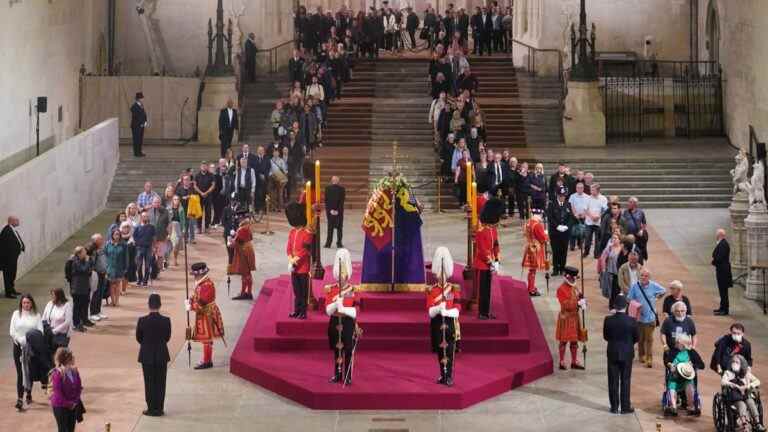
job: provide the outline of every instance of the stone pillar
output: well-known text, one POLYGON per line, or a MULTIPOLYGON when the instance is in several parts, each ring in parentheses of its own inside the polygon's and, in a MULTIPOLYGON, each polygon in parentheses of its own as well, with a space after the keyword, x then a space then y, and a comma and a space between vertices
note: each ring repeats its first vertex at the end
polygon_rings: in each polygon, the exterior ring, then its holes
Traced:
MULTIPOLYGON (((237 109, 238 95, 235 76, 225 76, 223 77, 206 77, 204 81, 204 90, 202 96, 201 108, 198 114, 198 143, 206 145, 219 145, 219 129, 218 122, 220 110, 224 108, 229 99, 233 100, 237 109)), ((232 146, 236 146, 236 140, 233 140, 232 146)))
POLYGON ((751 209, 748 216, 745 220, 747 247, 749 259, 749 275, 746 286, 745 297, 749 299, 763 301, 764 271, 761 267, 768 267, 768 212, 764 209, 751 209))
POLYGON ((600 92, 598 81, 568 81, 568 94, 565 101, 563 124, 565 143, 566 147, 604 147, 606 143, 606 122, 603 110, 603 99, 600 92))
POLYGON ((745 193, 741 191, 733 197, 731 206, 729 208, 731 219, 731 229, 732 233, 729 242, 731 246, 731 263, 733 272, 735 277, 744 273, 748 270, 748 259, 745 220, 748 214, 748 199, 745 193))

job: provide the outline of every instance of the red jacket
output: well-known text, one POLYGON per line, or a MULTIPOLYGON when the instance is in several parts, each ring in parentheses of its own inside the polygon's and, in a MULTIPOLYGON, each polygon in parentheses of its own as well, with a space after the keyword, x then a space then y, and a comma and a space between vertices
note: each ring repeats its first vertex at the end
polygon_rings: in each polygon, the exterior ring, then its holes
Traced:
POLYGON ((298 258, 293 267, 293 273, 304 274, 309 273, 310 269, 310 265, 311 249, 313 241, 313 234, 310 230, 303 228, 294 228, 290 231, 288 241, 286 247, 286 252, 289 259, 298 258))
POLYGON ((193 310, 197 311, 209 304, 215 302, 216 296, 216 291, 214 283, 209 278, 205 278, 197 283, 194 293, 191 299, 191 305, 193 310))
POLYGON ((432 286, 427 296, 426 307, 428 311, 431 307, 438 306, 441 302, 445 301, 446 309, 458 309, 458 301, 460 298, 460 291, 455 286, 451 285, 451 289, 445 297, 443 298, 444 292, 448 290, 448 287, 443 287, 438 284, 432 286))
POLYGON ((497 230, 495 226, 492 226, 480 224, 475 235, 475 244, 473 266, 476 270, 489 270, 491 262, 498 260, 500 253, 497 230))
MULTIPOLYGON (((327 291, 325 303, 327 305, 336 301, 340 292, 339 284, 334 284, 327 287, 327 291)), ((342 302, 344 307, 355 307, 355 297, 354 293, 352 294, 348 294, 344 297, 342 302)))

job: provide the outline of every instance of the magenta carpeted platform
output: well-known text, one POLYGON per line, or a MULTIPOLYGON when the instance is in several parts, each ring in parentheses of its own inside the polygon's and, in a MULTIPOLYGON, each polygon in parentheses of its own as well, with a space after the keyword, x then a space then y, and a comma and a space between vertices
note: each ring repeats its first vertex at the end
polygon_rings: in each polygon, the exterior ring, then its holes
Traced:
MULTIPOLYGON (((552 373, 553 367, 550 351, 524 284, 509 277, 498 277, 494 279, 492 312, 498 317, 492 321, 478 321, 475 312, 463 312, 461 318, 462 352, 456 354, 455 385, 450 388, 434 383, 439 374, 436 356, 430 352, 428 322, 424 293, 361 293, 358 321, 364 332, 357 350, 353 386, 345 388, 327 382, 333 370, 333 353, 329 350, 326 333, 328 317, 320 311, 314 311, 303 321, 288 318, 293 302, 289 274, 265 281, 231 358, 230 372, 312 409, 346 410, 359 409, 397 410, 424 409, 462 409, 552 373)), ((313 290, 321 305, 324 301, 323 285, 332 283, 329 268, 327 281, 313 283, 313 290)), ((453 281, 466 289, 461 278, 462 267, 455 265, 453 281)), ((355 263, 355 276, 360 274, 360 263, 355 263)))

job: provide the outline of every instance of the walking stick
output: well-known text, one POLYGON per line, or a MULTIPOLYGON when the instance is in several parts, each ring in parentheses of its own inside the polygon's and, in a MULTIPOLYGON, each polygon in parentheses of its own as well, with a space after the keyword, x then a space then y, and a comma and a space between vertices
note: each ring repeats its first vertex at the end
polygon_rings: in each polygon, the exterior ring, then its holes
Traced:
POLYGON ((549 260, 550 253, 548 245, 550 243, 546 240, 544 244, 545 250, 545 268, 546 270, 545 275, 547 295, 548 297, 550 290, 550 277, 551 279, 550 270, 550 258, 549 260))
MULTIPOLYGON (((582 348, 583 361, 583 365, 586 369, 587 340, 586 313, 585 308, 582 308, 582 320, 581 324, 584 337, 582 348)), ((584 263, 583 244, 583 240, 580 246, 580 264, 581 286, 581 298, 585 300, 584 273, 584 263)))
MULTIPOLYGON (((188 240, 184 239, 184 256, 185 278, 185 289, 186 299, 188 303, 190 299, 189 292, 189 271, 188 256, 187 241, 188 240)), ((190 314, 188 309, 186 312, 186 337, 187 341, 188 363, 188 367, 192 368, 191 367, 191 343, 192 333, 190 323, 190 314)))
POLYGON ((269 217, 270 209, 271 199, 269 195, 268 194, 265 198, 266 215, 265 216, 266 220, 265 223, 265 227, 264 231, 261 232, 262 235, 273 235, 274 233, 270 228, 270 215, 269 217))

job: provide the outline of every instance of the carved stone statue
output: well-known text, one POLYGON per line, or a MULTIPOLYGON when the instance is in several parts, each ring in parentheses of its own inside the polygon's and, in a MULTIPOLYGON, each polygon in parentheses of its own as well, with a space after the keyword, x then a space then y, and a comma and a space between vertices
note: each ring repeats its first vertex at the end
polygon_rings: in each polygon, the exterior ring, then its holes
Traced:
POLYGON ((733 184, 734 186, 733 191, 734 195, 742 193, 749 193, 749 189, 751 186, 748 180, 748 158, 742 149, 735 156, 736 167, 730 171, 733 179, 733 184))
POLYGON ((764 186, 765 176, 765 167, 763 161, 757 161, 753 166, 753 174, 750 185, 749 193, 750 211, 766 211, 765 192, 764 186))

